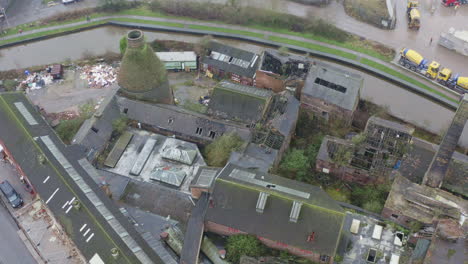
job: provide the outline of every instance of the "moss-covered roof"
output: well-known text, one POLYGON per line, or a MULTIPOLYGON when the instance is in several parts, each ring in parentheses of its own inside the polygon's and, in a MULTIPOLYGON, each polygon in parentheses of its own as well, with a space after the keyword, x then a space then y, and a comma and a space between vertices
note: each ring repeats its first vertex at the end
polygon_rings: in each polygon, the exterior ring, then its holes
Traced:
POLYGON ((220 224, 262 237, 316 253, 334 256, 340 237, 341 231, 345 216, 344 210, 320 188, 281 177, 265 173, 250 171, 229 163, 221 172, 216 181, 213 194, 213 207, 208 209, 206 220, 220 224), (298 202, 302 204, 297 222, 290 221, 290 216, 293 204, 298 202), (256 211, 257 202, 261 192, 268 194, 265 206, 262 213, 256 211), (308 241, 308 236, 314 233, 314 241, 308 241))

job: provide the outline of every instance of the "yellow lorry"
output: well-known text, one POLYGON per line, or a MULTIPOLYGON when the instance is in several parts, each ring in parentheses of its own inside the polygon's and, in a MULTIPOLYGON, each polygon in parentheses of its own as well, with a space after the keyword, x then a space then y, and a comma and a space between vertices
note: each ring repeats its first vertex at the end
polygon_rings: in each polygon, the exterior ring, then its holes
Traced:
POLYGON ((415 29, 419 30, 420 26, 420 12, 418 8, 419 6, 419 1, 415 0, 408 0, 407 3, 407 9, 408 23, 408 27, 411 29, 415 29))
POLYGON ((467 93, 468 91, 468 77, 462 77, 458 75, 455 76, 455 77, 450 80, 449 87, 454 88, 459 88, 456 90, 458 90, 463 93, 467 93))

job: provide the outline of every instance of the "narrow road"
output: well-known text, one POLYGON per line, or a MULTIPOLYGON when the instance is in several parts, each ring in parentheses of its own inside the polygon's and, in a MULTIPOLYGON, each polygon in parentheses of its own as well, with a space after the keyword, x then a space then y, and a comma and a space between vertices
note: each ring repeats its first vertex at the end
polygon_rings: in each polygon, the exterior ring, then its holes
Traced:
POLYGON ((17 234, 18 228, 4 206, 0 204, 0 264, 20 263, 25 264, 35 264, 37 263, 31 255, 26 247, 23 242, 17 234))

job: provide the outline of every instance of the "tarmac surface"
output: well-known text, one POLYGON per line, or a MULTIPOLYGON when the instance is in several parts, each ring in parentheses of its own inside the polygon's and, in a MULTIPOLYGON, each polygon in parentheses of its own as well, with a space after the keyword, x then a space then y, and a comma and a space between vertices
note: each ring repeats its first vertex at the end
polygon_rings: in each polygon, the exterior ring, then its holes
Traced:
POLYGON ((23 242, 20 238, 17 232, 19 231, 18 227, 12 218, 9 214, 6 208, 1 205, 0 206, 0 263, 17 263, 18 259, 21 259, 21 264, 33 264, 37 263, 31 255, 23 242))

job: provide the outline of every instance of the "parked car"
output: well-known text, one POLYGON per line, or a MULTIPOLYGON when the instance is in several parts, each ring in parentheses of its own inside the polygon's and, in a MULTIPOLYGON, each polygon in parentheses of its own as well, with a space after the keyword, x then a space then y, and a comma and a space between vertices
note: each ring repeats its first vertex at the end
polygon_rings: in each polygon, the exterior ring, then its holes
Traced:
POLYGON ((0 183, 0 189, 9 201, 13 208, 17 208, 22 206, 23 205, 23 201, 20 195, 18 194, 7 180, 6 180, 0 183))

